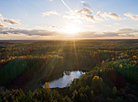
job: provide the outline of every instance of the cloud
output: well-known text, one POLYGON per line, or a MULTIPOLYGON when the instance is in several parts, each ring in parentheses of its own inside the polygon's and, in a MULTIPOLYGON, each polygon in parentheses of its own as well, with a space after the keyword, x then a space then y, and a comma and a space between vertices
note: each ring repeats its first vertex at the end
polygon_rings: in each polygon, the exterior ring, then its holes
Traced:
POLYGON ((83 17, 89 20, 93 20, 94 22, 94 19, 95 21, 94 16, 90 15, 86 15, 83 17))
POLYGON ((115 25, 121 25, 119 23, 115 23, 115 25))
POLYGON ((79 33, 82 37, 87 38, 97 38, 101 37, 99 38, 106 37, 134 37, 138 35, 138 30, 127 28, 123 28, 119 29, 117 31, 111 32, 81 32, 79 33))
POLYGON ((83 9, 72 11, 68 13, 70 15, 66 16, 63 16, 69 19, 78 19, 78 18, 82 20, 87 20, 97 22, 95 21, 100 21, 109 20, 110 17, 110 19, 121 20, 122 18, 120 16, 115 13, 109 12, 108 14, 107 12, 101 13, 99 10, 96 15, 92 15, 92 11, 88 9, 84 8, 83 9))
POLYGON ((81 1, 81 3, 85 3, 85 1, 81 1))
POLYGON ((82 1, 80 2, 84 5, 83 6, 89 9, 92 8, 87 4, 84 2, 86 1, 82 1))
MULTIPOLYGON (((99 32, 93 31, 95 32, 89 31, 83 31, 79 32, 74 35, 74 38, 90 38, 88 39, 95 38, 101 38, 105 37, 103 38, 112 37, 112 38, 116 37, 120 38, 121 37, 133 37, 138 36, 138 30, 133 29, 129 28, 122 28, 120 29, 119 29, 113 32, 99 32)), ((30 30, 17 28, 13 28, 3 27, 5 28, 1 28, 0 33, 1 34, 18 34, 16 35, 24 34, 28 36, 37 36, 35 35, 40 36, 51 37, 51 39, 56 38, 60 39, 65 38, 67 37, 65 36, 70 36, 64 32, 56 31, 46 30, 34 29, 30 30)), ((54 25, 53 27, 55 27, 54 25)))
POLYGON ((79 21, 80 23, 82 19, 83 20, 94 21, 94 16, 91 15, 87 13, 85 14, 75 13, 76 11, 72 11, 67 13, 70 14, 62 17, 69 19, 74 19, 74 21, 79 21), (73 13, 71 12, 75 12, 73 13))
POLYGON ((50 0, 48 1, 52 1, 54 0, 50 0))
POLYGON ((101 13, 99 10, 97 13, 98 16, 102 16, 102 17, 106 19, 104 20, 108 20, 108 18, 118 20, 122 19, 121 18, 121 17, 115 13, 111 12, 107 13, 108 12, 101 13))
MULTIPOLYGON (((9 25, 13 25, 11 24, 16 25, 20 25, 20 23, 16 21, 12 20, 14 19, 10 19, 4 18, 0 13, 0 18, 3 22, 4 23, 9 25)), ((0 21, 0 23, 1 23, 1 22, 0 21)))
POLYGON ((48 16, 52 14, 53 15, 61 15, 58 13, 54 10, 55 11, 51 11, 42 13, 44 17, 45 16, 48 16))
POLYGON ((20 29, 10 29, 12 30, 8 29, 7 31, 3 30, 5 31, 0 31, 0 34, 23 34, 31 36, 35 35, 42 36, 51 36, 56 35, 54 36, 58 35, 54 32, 53 32, 46 30, 34 30, 36 29, 32 30, 20 29))
POLYGON ((83 8, 79 10, 71 10, 68 12, 66 12, 70 15, 62 16, 69 19, 74 19, 74 23, 76 21, 79 21, 81 24, 82 21, 81 20, 95 21, 94 20, 94 16, 92 14, 92 9, 91 11, 90 6, 89 8, 87 4, 87 7, 85 3, 86 2, 82 1, 81 2, 83 5, 84 3, 86 8, 83 8))
POLYGON ((2 21, 6 24, 10 25, 14 24, 12 25, 22 25, 20 23, 13 20, 14 19, 9 19, 1 17, 2 21))
POLYGON ((66 16, 63 17, 70 19, 75 19, 76 20, 77 19, 86 20, 94 22, 99 21, 109 20, 109 18, 112 19, 117 20, 121 20, 122 18, 118 15, 115 13, 111 13, 113 12, 105 13, 107 12, 101 13, 99 10, 99 13, 98 11, 96 15, 92 15, 92 11, 88 9, 84 8, 83 9, 71 11, 67 13, 70 15, 66 16))
POLYGON ((127 12, 129 13, 125 13, 124 15, 131 18, 133 20, 134 20, 138 21, 138 15, 134 15, 134 14, 127 12))
POLYGON ((97 21, 106 21, 104 19, 96 15, 94 15, 94 20, 97 21))
POLYGON ((73 21, 76 22, 80 24, 83 22, 79 19, 77 19, 73 21))
POLYGON ((6 26, 2 24, 0 20, 0 28, 2 28, 6 26))
POLYGON ((66 12, 70 15, 62 16, 69 19, 74 19, 74 21, 79 20, 81 23, 82 21, 80 20, 85 20, 95 22, 103 21, 111 19, 117 20, 121 20, 122 18, 118 15, 115 13, 111 12, 107 13, 108 12, 101 13, 103 12, 98 11, 96 15, 93 15, 92 12, 91 8, 87 3, 86 5, 85 1, 81 1, 81 3, 87 8, 83 8, 79 10, 71 10, 68 12, 66 12))
POLYGON ((80 2, 82 3, 84 7, 85 7, 87 8, 83 8, 79 10, 71 10, 69 6, 63 1, 65 0, 61 0, 66 7, 70 10, 68 13, 70 15, 62 16, 69 19, 74 19, 74 22, 78 21, 76 22, 80 21, 78 22, 81 23, 81 20, 85 20, 94 21, 94 17, 95 16, 91 15, 92 14, 92 10, 90 10, 91 7, 83 1, 80 2))
POLYGON ((25 25, 27 27, 30 25, 25 25))
POLYGON ((40 26, 34 26, 37 28, 44 29, 44 27, 40 26))
POLYGON ((133 29, 129 28, 120 28, 122 29, 118 29, 117 31, 120 35, 121 36, 130 36, 134 37, 134 36, 138 35, 138 30, 133 29))
POLYGON ((121 34, 117 32, 83 32, 79 33, 79 35, 77 37, 81 36, 81 38, 91 38, 89 39, 94 38, 103 38, 104 37, 105 38, 110 37, 114 38, 115 37, 121 38, 119 37, 134 37, 134 35, 132 34, 121 34))
POLYGON ((131 33, 138 32, 138 30, 130 29, 132 28, 120 28, 122 29, 118 29, 118 32, 123 33, 131 33))
POLYGON ((83 9, 76 11, 79 13, 85 13, 92 14, 92 11, 88 9, 84 8, 81 8, 83 9))
POLYGON ((103 25, 107 27, 112 27, 112 25, 103 25))

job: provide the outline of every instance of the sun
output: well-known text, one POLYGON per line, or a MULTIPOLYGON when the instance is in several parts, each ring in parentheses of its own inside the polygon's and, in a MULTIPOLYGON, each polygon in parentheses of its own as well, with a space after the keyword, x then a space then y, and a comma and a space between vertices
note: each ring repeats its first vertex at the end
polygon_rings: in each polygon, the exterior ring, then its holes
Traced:
POLYGON ((81 29, 77 26, 73 25, 67 25, 63 31, 67 33, 68 34, 74 34, 79 32, 80 30, 81 29))

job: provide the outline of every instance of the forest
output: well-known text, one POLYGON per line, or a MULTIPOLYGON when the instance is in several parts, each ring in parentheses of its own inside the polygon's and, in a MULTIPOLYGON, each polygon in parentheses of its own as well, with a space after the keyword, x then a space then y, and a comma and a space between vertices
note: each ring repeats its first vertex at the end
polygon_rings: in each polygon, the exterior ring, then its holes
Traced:
POLYGON ((10 41, 0 41, 0 102, 35 102, 85 102, 137 102, 138 100, 138 40, 126 39, 128 40, 51 40, 43 41, 31 40, 21 41, 15 40, 17 41, 8 40, 10 41), (78 70, 86 73, 79 78, 76 78, 67 86, 63 88, 43 88, 41 84, 63 77, 63 72, 68 71, 76 71, 78 70))

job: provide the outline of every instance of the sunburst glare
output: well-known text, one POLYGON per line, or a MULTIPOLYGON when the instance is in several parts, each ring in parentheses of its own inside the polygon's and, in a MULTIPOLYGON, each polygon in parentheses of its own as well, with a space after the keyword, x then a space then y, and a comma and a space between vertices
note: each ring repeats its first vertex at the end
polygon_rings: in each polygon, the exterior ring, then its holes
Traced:
POLYGON ((74 34, 79 32, 80 30, 80 28, 78 26, 74 25, 67 25, 63 31, 64 32, 68 34, 74 34))

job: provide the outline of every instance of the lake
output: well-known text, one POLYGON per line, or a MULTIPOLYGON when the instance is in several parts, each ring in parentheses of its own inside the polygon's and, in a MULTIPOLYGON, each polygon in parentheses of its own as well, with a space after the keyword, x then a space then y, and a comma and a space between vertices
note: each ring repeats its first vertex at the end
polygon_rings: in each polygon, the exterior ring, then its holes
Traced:
MULTIPOLYGON (((58 87, 61 88, 65 87, 71 83, 74 78, 80 78, 84 73, 85 75, 85 72, 79 71, 66 71, 62 73, 64 74, 63 77, 60 78, 56 80, 50 81, 49 84, 50 88, 54 88, 58 87)), ((45 84, 43 84, 42 86, 44 89, 45 84)))

